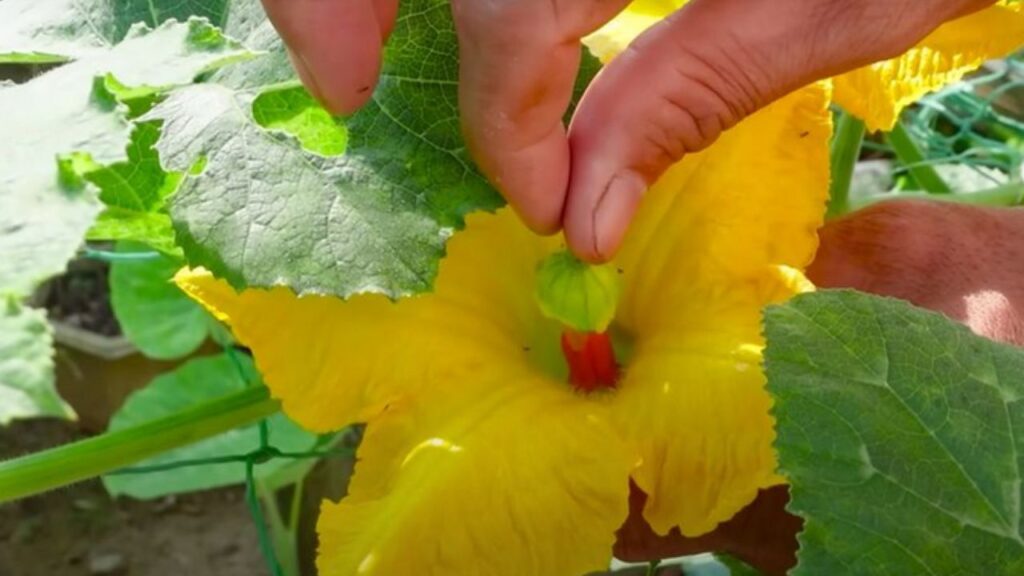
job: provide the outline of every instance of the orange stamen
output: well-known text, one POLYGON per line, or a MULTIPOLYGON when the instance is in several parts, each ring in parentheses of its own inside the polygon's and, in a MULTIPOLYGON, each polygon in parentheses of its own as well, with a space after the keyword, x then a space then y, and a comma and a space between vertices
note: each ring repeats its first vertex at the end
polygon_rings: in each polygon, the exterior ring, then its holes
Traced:
POLYGON ((591 392, 596 390, 614 388, 619 378, 619 367, 616 361, 611 339, 607 332, 579 332, 567 330, 562 333, 561 347, 569 368, 569 381, 577 389, 584 392, 591 392))

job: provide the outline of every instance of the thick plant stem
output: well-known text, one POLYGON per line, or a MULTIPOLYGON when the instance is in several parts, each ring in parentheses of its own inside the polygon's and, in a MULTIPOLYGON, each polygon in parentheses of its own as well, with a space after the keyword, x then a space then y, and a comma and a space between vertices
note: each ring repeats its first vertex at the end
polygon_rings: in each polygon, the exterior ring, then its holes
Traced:
POLYGON ((859 158, 866 130, 865 123, 853 116, 844 112, 839 112, 832 144, 830 160, 831 174, 830 196, 826 218, 834 218, 849 212, 849 195, 855 166, 859 158))
POLYGON ((0 463, 0 503, 6 502, 40 493, 105 474, 167 451, 194 443, 272 415, 279 410, 278 402, 270 398, 268 390, 263 387, 252 387, 164 418, 134 427, 84 440, 0 463))
POLYGON ((903 124, 899 122, 888 135, 888 140, 899 161, 905 166, 908 172, 921 187, 925 191, 931 194, 951 194, 952 190, 949 186, 927 162, 927 159, 903 124))
POLYGON ((850 206, 851 210, 857 210, 884 201, 902 199, 923 199, 981 206, 1004 207, 1024 205, 1024 183, 1011 183, 989 189, 971 192, 943 195, 937 195, 924 192, 900 192, 880 194, 854 200, 850 206))

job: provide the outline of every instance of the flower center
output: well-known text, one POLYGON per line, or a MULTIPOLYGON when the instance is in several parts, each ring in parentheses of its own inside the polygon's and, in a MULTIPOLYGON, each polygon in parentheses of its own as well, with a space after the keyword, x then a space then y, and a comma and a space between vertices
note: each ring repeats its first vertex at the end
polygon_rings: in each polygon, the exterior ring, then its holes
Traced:
POLYGON ((536 272, 535 298, 542 314, 562 325, 561 348, 569 370, 569 383, 578 390, 586 393, 615 387, 619 376, 619 368, 608 329, 614 318, 621 289, 620 271, 609 264, 593 265, 582 262, 565 249, 550 255, 539 263, 536 272))
POLYGON ((569 369, 569 382, 575 389, 588 393, 598 390, 614 388, 618 380, 619 370, 609 332, 580 332, 567 329, 562 333, 561 347, 569 369))

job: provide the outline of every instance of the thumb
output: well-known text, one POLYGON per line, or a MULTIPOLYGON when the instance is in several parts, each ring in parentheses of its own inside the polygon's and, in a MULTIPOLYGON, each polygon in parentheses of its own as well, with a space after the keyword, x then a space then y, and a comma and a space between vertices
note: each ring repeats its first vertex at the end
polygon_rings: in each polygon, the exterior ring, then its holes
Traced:
POLYGON ((571 172, 563 223, 568 244, 583 260, 604 261, 614 256, 645 189, 683 155, 703 150, 734 124, 785 94, 811 82, 901 53, 943 22, 980 3, 974 0, 695 0, 643 34, 603 70, 583 98, 570 127, 571 172))

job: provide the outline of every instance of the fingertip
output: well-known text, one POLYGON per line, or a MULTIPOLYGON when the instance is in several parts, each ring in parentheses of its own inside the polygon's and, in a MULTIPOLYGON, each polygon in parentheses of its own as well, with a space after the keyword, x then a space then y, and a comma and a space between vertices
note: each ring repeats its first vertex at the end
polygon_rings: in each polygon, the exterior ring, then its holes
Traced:
POLYGON ((265 10, 287 46, 299 77, 315 97, 330 111, 337 114, 350 114, 366 103, 371 97, 380 71, 383 46, 383 32, 391 27, 378 21, 388 15, 388 2, 381 0, 314 1, 310 0, 264 0, 265 10))
POLYGON ((392 31, 395 25, 399 8, 399 0, 374 0, 375 4, 376 14, 381 34, 382 42, 386 42, 392 31))
POLYGON ((332 114, 346 116, 354 113, 368 103, 372 98, 377 83, 376 72, 372 78, 368 78, 352 87, 346 84, 334 87, 329 86, 327 90, 321 92, 318 98, 324 107, 332 114))
POLYGON ((526 148, 509 150, 500 145, 488 146, 474 146, 474 152, 482 167, 525 225, 537 234, 552 235, 561 230, 564 205, 569 177, 569 151, 564 129, 559 125, 540 141, 526 148))
POLYGON ((528 210, 524 210, 516 204, 511 204, 514 210, 522 222, 534 233, 543 236, 551 236, 562 230, 559 216, 550 217, 549 215, 541 213, 535 213, 528 210))
POLYGON ((620 247, 632 220, 648 186, 646 181, 639 173, 626 169, 613 174, 605 183, 583 189, 578 182, 574 181, 570 190, 564 222, 565 236, 570 249, 582 260, 597 264, 606 262, 614 258, 620 247))
POLYGON ((382 45, 379 37, 372 37, 344 46, 348 51, 347 56, 342 53, 337 56, 319 55, 312 58, 305 55, 299 56, 310 75, 310 80, 303 82, 308 86, 315 86, 317 98, 330 113, 340 115, 350 115, 372 100, 382 66, 382 45))

